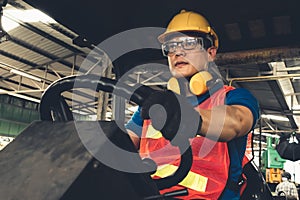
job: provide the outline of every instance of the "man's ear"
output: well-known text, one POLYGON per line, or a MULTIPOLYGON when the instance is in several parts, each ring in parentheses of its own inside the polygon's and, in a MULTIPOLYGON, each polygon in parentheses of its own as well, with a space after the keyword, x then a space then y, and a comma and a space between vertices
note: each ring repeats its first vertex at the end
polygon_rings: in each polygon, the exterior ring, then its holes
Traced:
POLYGON ((210 59, 212 59, 212 61, 216 58, 217 50, 217 48, 213 46, 209 48, 208 47, 207 51, 209 54, 210 59))

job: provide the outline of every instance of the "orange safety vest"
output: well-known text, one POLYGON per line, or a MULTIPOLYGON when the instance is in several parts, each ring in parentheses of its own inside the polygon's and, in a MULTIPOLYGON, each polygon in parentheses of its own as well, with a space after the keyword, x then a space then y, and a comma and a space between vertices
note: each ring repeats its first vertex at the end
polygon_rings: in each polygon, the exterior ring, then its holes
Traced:
MULTIPOLYGON (((225 187, 228 177, 230 161, 228 150, 226 142, 217 142, 201 136, 198 136, 190 140, 190 142, 193 154, 193 162, 190 171, 183 181, 182 181, 177 185, 166 189, 160 190, 161 194, 172 191, 187 188, 190 195, 181 197, 183 199, 211 199, 213 200, 218 199, 225 187)), ((172 146, 169 141, 164 138, 161 133, 153 128, 150 120, 144 120, 142 135, 140 143, 140 154, 142 158, 150 158, 155 161, 158 167, 156 172, 153 176, 153 178, 164 178, 174 173, 180 163, 180 155, 178 147, 172 146)), ((215 106, 224 105, 224 101, 226 96, 226 93, 234 88, 230 86, 224 86, 223 89, 218 89, 214 94, 199 105, 197 107, 204 109, 210 109, 215 106)))

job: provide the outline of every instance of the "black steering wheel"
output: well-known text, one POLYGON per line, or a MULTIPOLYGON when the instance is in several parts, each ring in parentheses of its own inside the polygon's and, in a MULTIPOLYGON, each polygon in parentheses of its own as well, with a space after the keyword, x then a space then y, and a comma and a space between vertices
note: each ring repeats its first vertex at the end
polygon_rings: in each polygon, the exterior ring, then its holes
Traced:
MULTIPOLYGON (((61 95, 62 92, 68 91, 72 89, 79 88, 87 88, 99 90, 106 92, 113 93, 116 95, 126 98, 134 102, 140 106, 142 106, 145 99, 151 94, 156 91, 151 88, 144 85, 139 84, 133 87, 126 85, 128 84, 121 83, 111 79, 94 75, 83 75, 79 76, 69 76, 52 83, 45 91, 41 99, 40 108, 40 114, 41 120, 56 121, 73 121, 73 116, 71 111, 65 100, 61 95)), ((167 177, 159 179, 154 179, 155 182, 159 190, 171 187, 178 184, 180 182, 185 178, 191 167, 192 163, 192 153, 191 146, 187 149, 179 147, 181 154, 181 162, 176 172, 173 174, 167 177)))

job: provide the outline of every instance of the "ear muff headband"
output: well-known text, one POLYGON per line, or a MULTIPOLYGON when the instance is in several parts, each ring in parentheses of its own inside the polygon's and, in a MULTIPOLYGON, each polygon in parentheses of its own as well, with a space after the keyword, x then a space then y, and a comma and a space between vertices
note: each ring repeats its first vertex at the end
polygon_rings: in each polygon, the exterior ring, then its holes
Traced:
POLYGON ((180 91, 180 87, 179 82, 175 77, 171 77, 168 82, 167 85, 167 89, 168 89, 178 94, 182 93, 180 91))

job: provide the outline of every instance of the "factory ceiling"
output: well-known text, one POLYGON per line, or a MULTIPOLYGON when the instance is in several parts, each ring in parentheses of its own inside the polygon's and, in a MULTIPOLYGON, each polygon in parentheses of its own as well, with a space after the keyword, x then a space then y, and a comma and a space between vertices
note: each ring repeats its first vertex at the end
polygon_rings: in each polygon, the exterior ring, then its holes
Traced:
MULTIPOLYGON (((2 35, 0 45, 0 93, 16 96, 32 101, 39 102, 42 94, 51 83, 63 77, 75 74, 98 73, 97 66, 108 66, 112 61, 112 69, 106 75, 120 79, 126 76, 125 82, 129 84, 140 83, 163 88, 170 76, 165 58, 161 54, 156 38, 161 33, 171 17, 183 9, 198 11, 208 18, 218 34, 220 41, 220 46, 216 62, 225 82, 234 86, 247 88, 259 99, 262 115, 260 127, 266 135, 278 135, 299 132, 300 96, 300 39, 300 13, 297 8, 297 1, 287 0, 242 1, 232 0, 218 2, 212 1, 179 0, 147 1, 134 0, 130 1, 97 1, 87 0, 83 1, 53 0, 49 1, 29 0, 9 0, 6 5, 2 0, 3 13, 2 22, 5 17, 19 25, 6 33, 10 36, 2 35), (16 12, 32 10, 34 7, 51 17, 52 21, 50 19, 31 21, 24 16, 18 18, 16 12), (125 44, 129 44, 127 51, 122 53, 118 52, 125 44), (36 78, 20 75, 20 71, 36 78), (274 115, 282 117, 279 119, 272 118, 274 115)), ((86 113, 93 113, 98 104, 91 92, 85 91, 76 93, 74 110, 85 108, 86 113)), ((66 93, 65 98, 69 101, 74 100, 71 93, 66 93)))

